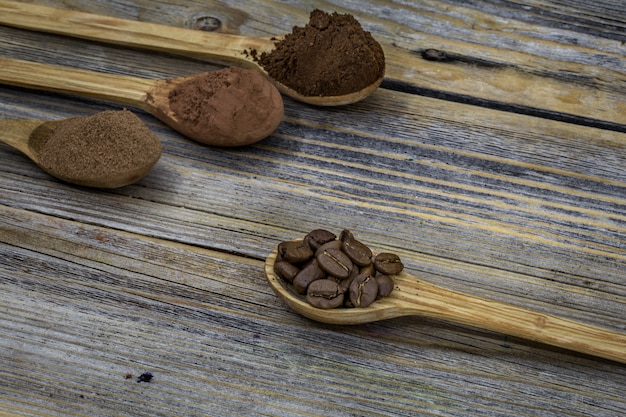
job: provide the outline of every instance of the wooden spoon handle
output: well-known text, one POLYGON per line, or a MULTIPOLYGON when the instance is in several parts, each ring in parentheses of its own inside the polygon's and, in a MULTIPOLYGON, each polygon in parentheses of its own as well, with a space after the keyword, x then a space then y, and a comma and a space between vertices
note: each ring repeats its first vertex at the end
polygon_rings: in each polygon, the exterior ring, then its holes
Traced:
POLYGON ((39 120, 24 120, 0 119, 0 130, 3 134, 0 134, 0 141, 20 151, 32 159, 36 158, 36 155, 34 154, 29 146, 29 138, 34 129, 41 125, 45 121, 39 120))
POLYGON ((30 88, 40 89, 108 100, 121 104, 142 108, 149 111, 151 106, 147 105, 144 100, 147 93, 158 81, 133 77, 102 73, 65 67, 7 58, 0 58, 0 83, 30 88))
POLYGON ((620 362, 626 363, 626 334, 620 333, 570 320, 544 314, 508 304, 453 291, 418 280, 415 289, 409 289, 402 294, 395 293, 399 302, 414 310, 414 314, 447 320, 530 340, 620 362))
POLYGON ((0 0, 0 24, 33 30, 53 33, 133 47, 160 51, 206 59, 214 62, 247 66, 259 68, 250 55, 244 54, 244 50, 256 50, 260 52, 273 49, 273 41, 265 38, 255 38, 219 33, 206 32, 150 23, 129 20, 31 4, 0 0))

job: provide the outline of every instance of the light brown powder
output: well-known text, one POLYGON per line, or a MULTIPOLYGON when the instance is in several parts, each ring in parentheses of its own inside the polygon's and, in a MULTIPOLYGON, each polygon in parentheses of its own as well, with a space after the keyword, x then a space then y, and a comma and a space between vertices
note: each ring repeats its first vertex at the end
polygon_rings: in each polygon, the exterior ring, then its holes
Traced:
POLYGON ((146 165, 152 168, 161 155, 161 145, 157 136, 133 113, 127 110, 106 111, 90 116, 75 117, 63 120, 56 126, 47 139, 42 142, 39 150, 41 167, 53 175, 72 183, 95 186, 106 186, 108 179, 130 174, 129 183, 141 179, 133 177, 132 173, 138 170, 147 174, 146 165))
POLYGON ((270 135, 282 120, 284 111, 282 97, 274 85, 263 75, 256 70, 228 67, 222 70, 204 73, 201 77, 193 77, 174 88, 169 95, 169 105, 174 114, 183 122, 177 124, 177 130, 192 138, 204 138, 203 142, 211 145, 224 146, 240 146, 258 141, 270 135))

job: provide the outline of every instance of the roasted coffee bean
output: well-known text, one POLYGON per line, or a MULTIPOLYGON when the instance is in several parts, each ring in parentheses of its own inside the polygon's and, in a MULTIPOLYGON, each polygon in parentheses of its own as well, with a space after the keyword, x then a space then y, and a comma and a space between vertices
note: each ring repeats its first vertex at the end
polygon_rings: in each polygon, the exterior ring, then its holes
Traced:
POLYGON ((312 306, 323 309, 331 309, 336 308, 342 305, 344 301, 344 292, 340 289, 338 284, 336 281, 329 279, 322 279, 312 282, 308 287, 306 299, 312 306))
POLYGON ((351 272, 347 279, 339 280, 339 284, 340 288, 343 292, 348 293, 350 285, 353 279, 360 274, 359 268, 353 267, 351 272))
POLYGON ((346 238, 343 242, 342 249, 348 256, 352 261, 355 264, 361 267, 371 264, 372 250, 359 241, 353 238, 346 238))
POLYGON ((294 264, 298 264, 303 263, 307 261, 313 257, 313 252, 311 248, 303 241, 287 241, 279 244, 278 249, 278 253, 281 259, 290 263, 294 264))
POLYGON ((329 249, 341 249, 343 244, 341 241, 337 240, 334 240, 327 242, 319 247, 315 252, 315 256, 316 256, 324 250, 329 249))
POLYGON ((294 289, 300 294, 305 294, 310 283, 317 280, 326 278, 326 274, 320 267, 317 261, 313 259, 301 269, 294 278, 293 281, 294 289))
POLYGON ((353 278, 360 274, 360 268, 357 268, 359 267, 353 265, 353 267, 348 278, 348 279, 353 278))
POLYGON ((296 275, 300 270, 299 268, 285 261, 277 261, 274 266, 274 272, 280 277, 290 282, 292 282, 296 275))
POLYGON ((344 279, 348 277, 353 267, 353 265, 349 257, 339 249, 333 248, 332 247, 327 249, 318 250, 316 254, 316 259, 322 269, 332 276, 340 279, 344 279))
POLYGON ((377 299, 389 295, 394 289, 393 275, 399 274, 404 267, 399 257, 391 253, 382 253, 374 257, 372 251, 364 244, 356 239, 348 229, 343 230, 338 237, 325 229, 316 229, 306 235, 302 241, 283 242, 279 246, 274 268, 276 275, 292 283, 295 291, 306 296, 309 303, 315 307, 324 309, 340 307, 367 307, 377 299))
POLYGON ((351 304, 355 307, 367 307, 377 299, 378 291, 378 284, 375 278, 368 275, 359 275, 351 282, 349 296, 351 304))
POLYGON ((379 274, 375 278, 378 284, 378 298, 387 297, 393 290, 394 286, 394 282, 391 277, 387 275, 383 275, 379 274))
POLYGON ((400 273, 404 268, 404 267, 400 259, 397 255, 390 253, 380 253, 375 257, 374 262, 374 266, 377 271, 384 275, 395 275, 400 273))
POLYGON ((322 245, 328 242, 332 241, 336 239, 336 235, 329 231, 322 229, 318 229, 312 231, 306 235, 304 240, 310 246, 313 251, 315 251, 322 245))
POLYGON ((340 241, 344 241, 350 239, 354 239, 353 233, 346 229, 344 229, 340 234, 339 239, 340 241))
POLYGON ((373 276, 375 276, 376 272, 376 271, 374 267, 373 262, 371 259, 370 262, 368 265, 364 266, 359 269, 359 274, 365 274, 373 276))

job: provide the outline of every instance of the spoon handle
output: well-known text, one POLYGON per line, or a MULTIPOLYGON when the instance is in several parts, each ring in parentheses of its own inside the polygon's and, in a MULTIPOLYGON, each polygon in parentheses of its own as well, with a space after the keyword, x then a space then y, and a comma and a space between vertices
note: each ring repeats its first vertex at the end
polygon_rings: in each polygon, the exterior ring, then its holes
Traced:
POLYGON ((399 297, 398 303, 420 315, 451 321, 555 346, 595 356, 626 363, 626 334, 621 333, 541 313, 504 303, 449 290, 420 280, 411 288, 405 288, 404 295, 394 294, 399 297))
POLYGON ((244 54, 244 50, 270 51, 273 47, 273 41, 267 38, 253 38, 221 33, 215 33, 98 15, 64 9, 58 9, 39 5, 0 0, 0 24, 15 27, 70 36, 109 43, 196 57, 219 63, 233 64, 260 68, 249 54, 244 54))
POLYGON ((8 84, 23 87, 66 93, 112 101, 120 104, 138 107, 146 110, 150 110, 149 106, 144 102, 146 93, 155 85, 156 81, 134 77, 109 74, 20 60, 0 57, 0 83, 8 84))
POLYGON ((36 157, 29 145, 28 139, 33 130, 44 122, 41 120, 24 120, 0 119, 0 130, 2 133, 0 136, 0 142, 4 143, 20 151, 32 159, 36 158, 36 157))

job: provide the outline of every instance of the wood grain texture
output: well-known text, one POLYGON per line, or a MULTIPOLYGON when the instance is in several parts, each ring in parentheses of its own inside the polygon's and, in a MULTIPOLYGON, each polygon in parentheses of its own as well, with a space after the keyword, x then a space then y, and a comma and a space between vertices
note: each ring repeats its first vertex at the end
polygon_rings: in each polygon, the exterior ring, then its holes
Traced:
MULTIPOLYGON (((518 106, 529 111, 540 109, 546 117, 578 116, 587 123, 602 123, 624 131, 625 104, 621 98, 626 93, 623 34, 619 32, 626 24, 614 7, 607 7, 602 16, 607 22, 607 32, 593 31, 580 23, 581 18, 570 12, 545 12, 549 6, 508 3, 501 7, 489 6, 489 2, 451 4, 435 1, 426 1, 408 5, 398 5, 385 1, 371 1, 365 9, 359 1, 317 2, 316 7, 355 15, 382 43, 388 58, 387 78, 400 84, 397 88, 417 88, 431 93, 450 94, 490 105, 518 106), (440 63, 423 59, 422 52, 430 47, 443 51, 448 58, 440 63), (543 13, 550 18, 536 18, 543 13), (557 24, 544 26, 556 20, 557 24)), ((292 27, 307 22, 311 4, 299 8, 281 8, 280 14, 270 13, 252 18, 253 10, 271 10, 272 2, 225 2, 232 17, 211 12, 219 6, 208 7, 197 2, 174 2, 165 10, 157 4, 138 4, 128 9, 111 6, 99 6, 95 12, 107 15, 191 27, 204 17, 217 15, 231 31, 238 25, 243 34, 250 36, 272 36, 290 32, 292 27)), ((48 2, 51 6, 82 9, 79 1, 48 2)), ((577 10, 579 4, 564 4, 561 9, 577 10)))
MULTIPOLYGON (((276 244, 322 226, 336 232, 346 227, 373 248, 398 252, 410 273, 447 288, 626 333, 626 167, 624 26, 626 18, 621 2, 604 0, 587 3, 577 0, 367 2, 177 1, 160 2, 63 0, 29 2, 195 29, 210 16, 220 21, 219 32, 267 37, 304 23, 313 7, 352 13, 385 45, 389 68, 384 86, 360 104, 339 108, 315 108, 285 98, 285 119, 275 133, 260 143, 237 150, 203 147, 179 135, 139 108, 131 108, 162 139, 163 157, 152 172, 137 184, 106 192, 67 185, 45 174, 16 150, 0 144, 0 415, 240 416, 244 415, 611 416, 625 414, 626 368, 616 363, 434 319, 402 318, 348 328, 318 324, 294 314, 273 294, 264 277, 263 261, 276 244), (450 61, 425 61, 420 54, 427 47, 447 52, 450 61), (150 383, 135 381, 146 370, 155 376, 150 383)), ((0 26, 0 56, 142 78, 179 77, 219 67, 202 61, 0 26)), ((120 107, 107 101, 0 85, 0 117, 51 120, 120 107)))
POLYGON ((146 96, 155 88, 156 80, 150 80, 134 77, 88 71, 55 65, 48 65, 24 60, 0 58, 0 83, 34 89, 108 100, 122 105, 138 107, 148 111, 153 109, 147 102, 146 96))
MULTIPOLYGON (((436 1, 427 1, 409 5, 391 5, 384 1, 371 1, 365 9, 358 0, 338 3, 320 2, 317 7, 355 14, 381 43, 388 58, 387 79, 396 82, 395 88, 424 90, 432 94, 451 94, 492 106, 517 106, 553 118, 576 116, 586 123, 600 123, 625 132, 626 106, 621 98, 626 92, 623 35, 611 33, 625 25, 622 13, 616 15, 609 6, 603 16, 606 20, 606 32, 593 31, 596 36, 590 36, 586 27, 578 25, 579 17, 573 14, 552 12, 551 22, 558 17, 560 25, 540 26, 547 20, 536 19, 535 15, 542 12, 542 8, 509 3, 499 10, 502 15, 487 13, 488 3, 470 6, 458 6, 436 1), (447 58, 439 63, 423 59, 422 51, 432 48, 443 51, 447 58)), ((281 8, 280 19, 273 15, 251 18, 250 10, 271 10, 271 2, 234 2, 228 6, 236 10, 232 23, 241 25, 245 35, 260 37, 289 33, 294 25, 302 26, 313 7, 309 4, 302 4, 296 14, 292 8, 281 8), (241 21, 241 16, 247 16, 246 26, 241 21)), ((170 14, 191 18, 165 17, 161 8, 146 4, 104 12, 99 7, 91 12, 158 23, 171 23, 192 26, 204 17, 211 16, 211 9, 192 1, 171 6, 170 14)), ((43 2, 47 5, 81 10, 80 2, 43 2)))

